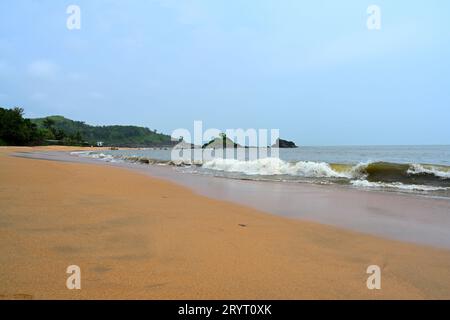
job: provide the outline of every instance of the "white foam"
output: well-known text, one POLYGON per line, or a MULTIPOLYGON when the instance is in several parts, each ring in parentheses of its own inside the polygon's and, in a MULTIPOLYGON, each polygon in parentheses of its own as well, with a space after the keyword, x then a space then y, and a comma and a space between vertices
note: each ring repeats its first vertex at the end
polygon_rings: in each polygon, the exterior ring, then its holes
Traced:
POLYGON ((84 156, 89 156, 91 153, 91 151, 73 151, 69 153, 71 154, 69 155, 84 156))
POLYGON ((346 173, 338 172, 332 169, 329 164, 323 162, 301 161, 293 163, 287 162, 277 158, 265 158, 249 161, 241 161, 233 159, 214 159, 203 164, 202 168, 228 172, 237 172, 249 175, 287 175, 305 177, 326 177, 351 178, 351 173, 346 173))
POLYGON ((370 182, 366 180, 353 180, 349 182, 355 186, 359 187, 368 188, 390 188, 403 190, 416 191, 430 191, 447 190, 447 188, 443 187, 432 186, 422 185, 408 184, 404 184, 400 182, 387 183, 381 182, 370 182))
POLYGON ((106 154, 102 153, 97 153, 99 154, 92 154, 91 156, 92 158, 101 160, 107 162, 115 162, 114 159, 115 158, 111 155, 106 154))
POLYGON ((406 173, 411 174, 422 174, 422 173, 435 175, 435 176, 443 178, 450 178, 450 171, 444 171, 440 170, 433 166, 429 166, 425 167, 423 165, 417 164, 412 164, 406 173))
POLYGON ((192 161, 191 159, 179 159, 175 160, 172 160, 167 163, 167 164, 171 164, 177 166, 187 166, 198 165, 202 165, 202 163, 200 160, 196 160, 192 161))

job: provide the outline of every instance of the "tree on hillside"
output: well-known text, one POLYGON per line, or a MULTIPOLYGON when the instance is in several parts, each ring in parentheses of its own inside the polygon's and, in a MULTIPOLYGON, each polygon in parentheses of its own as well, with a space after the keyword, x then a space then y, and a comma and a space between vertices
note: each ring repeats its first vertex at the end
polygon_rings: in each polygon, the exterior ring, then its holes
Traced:
POLYGON ((56 122, 52 119, 48 117, 43 120, 43 126, 47 129, 51 130, 52 127, 53 129, 53 127, 55 123, 56 122))
POLYGON ((24 109, 17 107, 12 109, 8 109, 0 108, 0 144, 9 145, 16 145, 20 146, 25 145, 31 145, 39 143, 42 139, 42 133, 38 130, 36 125, 32 123, 29 119, 24 119, 23 116, 24 109))

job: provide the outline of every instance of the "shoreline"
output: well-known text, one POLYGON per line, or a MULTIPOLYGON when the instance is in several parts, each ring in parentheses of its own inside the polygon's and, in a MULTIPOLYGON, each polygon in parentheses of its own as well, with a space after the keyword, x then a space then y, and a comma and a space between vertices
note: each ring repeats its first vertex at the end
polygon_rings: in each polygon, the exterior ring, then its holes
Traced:
POLYGON ((159 177, 152 177, 118 167, 80 163, 49 161, 12 157, 11 153, 25 150, 17 148, 0 148, 0 188, 1 192, 0 229, 0 281, 1 285, 0 298, 37 299, 316 299, 450 299, 450 251, 385 239, 316 223, 272 215, 244 206, 209 198, 159 177), (82 289, 74 292, 65 288, 66 275, 65 270, 69 264, 79 264, 82 270, 82 289), (382 268, 382 290, 368 290, 366 268, 374 263, 382 268))
POLYGON ((49 151, 40 153, 36 152, 23 156, 35 159, 43 159, 119 167, 153 178, 160 178, 188 188, 200 195, 217 200, 224 200, 272 214, 292 218, 324 224, 349 230, 379 236, 384 238, 450 249, 450 238, 447 233, 450 228, 450 199, 397 192, 373 190, 363 190, 341 185, 321 185, 302 183, 294 183, 255 181, 247 180, 231 179, 180 172, 175 167, 167 166, 149 165, 125 162, 111 163, 90 158, 74 156, 67 153, 49 151))

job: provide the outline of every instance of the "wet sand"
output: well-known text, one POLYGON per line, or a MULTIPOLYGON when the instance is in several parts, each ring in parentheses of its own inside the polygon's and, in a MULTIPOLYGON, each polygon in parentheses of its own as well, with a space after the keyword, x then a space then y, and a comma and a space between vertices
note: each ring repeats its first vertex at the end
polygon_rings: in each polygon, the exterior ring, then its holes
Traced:
POLYGON ((189 188, 197 193, 214 199, 230 201, 273 214, 315 222, 392 239, 450 249, 450 198, 437 198, 418 194, 368 190, 362 190, 354 187, 338 185, 322 185, 302 183, 269 182, 222 178, 206 175, 186 173, 184 169, 171 166, 164 166, 132 163, 128 162, 107 162, 87 157, 81 157, 62 152, 50 151, 49 150, 30 153, 16 153, 17 156, 50 160, 105 165, 123 168, 149 176, 164 179, 189 188))
POLYGON ((69 299, 120 299, 282 299, 415 298, 450 298, 450 250, 441 249, 390 240, 316 223, 272 215, 244 206, 205 197, 179 185, 122 168, 101 165, 37 160, 10 156, 12 152, 28 152, 46 149, 18 148, 0 148, 0 298, 69 299), (67 290, 66 285, 66 267, 73 264, 80 265, 82 272, 82 290, 67 290), (382 268, 382 290, 368 290, 366 268, 374 263, 382 268))

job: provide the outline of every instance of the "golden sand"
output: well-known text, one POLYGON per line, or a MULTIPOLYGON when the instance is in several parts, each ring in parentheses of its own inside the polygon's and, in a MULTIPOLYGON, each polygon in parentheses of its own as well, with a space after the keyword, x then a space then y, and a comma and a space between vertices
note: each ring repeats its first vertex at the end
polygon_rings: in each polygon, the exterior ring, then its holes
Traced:
MULTIPOLYGON (((450 298, 450 251, 392 241, 317 224, 275 216, 230 203, 213 200, 197 195, 185 188, 124 169, 98 165, 59 162, 12 157, 11 152, 17 150, 31 152, 33 148, 0 148, 0 298, 10 299, 271 299, 426 298, 450 298), (379 265, 382 270, 382 290, 368 290, 366 269, 371 264, 379 265), (74 264, 81 267, 81 290, 67 290, 66 285, 66 267, 74 264)), ((53 147, 52 150, 70 150, 70 148, 53 147)))

